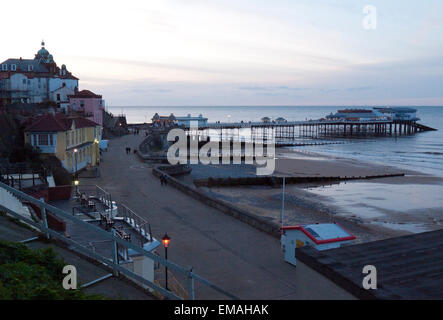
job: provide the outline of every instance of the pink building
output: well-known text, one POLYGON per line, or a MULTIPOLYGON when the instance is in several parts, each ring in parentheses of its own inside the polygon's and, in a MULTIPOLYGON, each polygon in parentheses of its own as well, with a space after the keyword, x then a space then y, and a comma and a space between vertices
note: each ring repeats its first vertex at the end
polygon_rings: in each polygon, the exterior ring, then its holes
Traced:
POLYGON ((103 120, 104 102, 101 95, 98 95, 88 90, 84 90, 73 93, 75 94, 69 96, 70 106, 71 110, 82 113, 86 118, 93 121, 97 123, 101 126, 103 126, 103 120))

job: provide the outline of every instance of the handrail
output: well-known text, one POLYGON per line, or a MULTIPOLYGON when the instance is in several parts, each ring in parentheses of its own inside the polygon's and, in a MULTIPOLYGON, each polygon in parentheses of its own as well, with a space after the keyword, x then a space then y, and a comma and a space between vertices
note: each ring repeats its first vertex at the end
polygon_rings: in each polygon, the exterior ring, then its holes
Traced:
MULTIPOLYGON (((161 264, 170 269, 178 272, 186 276, 189 280, 190 290, 189 292, 192 300, 194 297, 194 279, 199 281, 218 292, 223 294, 228 297, 236 300, 240 299, 202 277, 194 273, 191 268, 185 268, 160 256, 148 251, 143 248, 125 240, 97 226, 84 221, 65 211, 28 195, 1 182, 0 187, 10 192, 15 196, 21 199, 24 199, 42 209, 49 211, 53 214, 61 218, 70 220, 102 236, 106 239, 113 241, 115 245, 118 244, 132 250, 161 264)), ((112 261, 98 254, 67 237, 63 234, 57 232, 44 225, 39 224, 5 207, 0 204, 0 209, 29 224, 41 230, 42 232, 60 239, 65 242, 74 246, 99 261, 107 265, 111 265, 113 268, 133 279, 142 283, 153 289, 158 291, 172 299, 182 299, 169 291, 157 286, 157 285, 112 261)))

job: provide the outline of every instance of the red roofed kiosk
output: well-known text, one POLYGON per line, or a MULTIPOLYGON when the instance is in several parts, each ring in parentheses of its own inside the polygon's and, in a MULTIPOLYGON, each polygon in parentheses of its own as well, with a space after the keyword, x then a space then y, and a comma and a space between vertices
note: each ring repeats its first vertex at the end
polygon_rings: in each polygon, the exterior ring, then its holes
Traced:
POLYGON ((286 226, 282 227, 281 246, 284 253, 284 260, 296 266, 295 249, 306 246, 311 246, 318 250, 325 250, 340 247, 342 244, 347 243, 357 238, 335 223, 324 223, 322 224, 312 224, 300 226, 286 226))

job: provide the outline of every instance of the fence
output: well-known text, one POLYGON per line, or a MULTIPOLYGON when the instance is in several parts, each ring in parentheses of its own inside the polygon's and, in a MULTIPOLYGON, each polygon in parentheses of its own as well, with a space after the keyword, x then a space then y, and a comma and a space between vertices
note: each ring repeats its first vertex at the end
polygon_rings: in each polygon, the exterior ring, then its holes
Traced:
MULTIPOLYGON (((47 238, 54 237, 69 245, 83 254, 112 268, 115 275, 122 274, 133 280, 145 285, 165 297, 176 300, 183 300, 183 298, 168 290, 146 279, 124 267, 118 263, 117 250, 118 245, 132 250, 146 257, 183 276, 187 278, 187 286, 189 299, 195 300, 195 280, 225 296, 232 299, 238 299, 238 298, 202 277, 194 273, 191 268, 185 268, 144 249, 115 235, 115 233, 108 232, 99 227, 79 219, 73 215, 60 209, 26 194, 5 184, 0 182, 0 187, 11 193, 20 200, 29 202, 36 206, 41 210, 42 216, 42 222, 38 223, 30 219, 23 216, 0 203, 0 210, 20 220, 37 228, 46 234, 47 238), (86 229, 93 234, 99 235, 104 239, 113 242, 111 258, 108 258, 102 255, 82 244, 67 237, 63 234, 49 228, 46 216, 47 211, 64 220, 69 220, 78 225, 86 229)), ((107 192, 100 188, 96 192, 107 192)))

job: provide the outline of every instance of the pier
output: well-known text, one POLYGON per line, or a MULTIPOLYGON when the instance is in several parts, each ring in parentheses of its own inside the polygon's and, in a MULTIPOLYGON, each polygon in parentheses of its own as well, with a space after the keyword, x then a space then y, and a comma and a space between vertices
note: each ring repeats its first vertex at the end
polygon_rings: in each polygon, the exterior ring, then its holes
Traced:
POLYGON ((337 137, 356 137, 379 136, 389 136, 408 135, 426 131, 432 131, 437 130, 413 121, 372 120, 368 121, 318 120, 310 120, 308 121, 266 122, 258 122, 208 123, 197 128, 198 133, 190 126, 181 126, 190 135, 197 135, 201 137, 205 137, 209 136, 209 130, 216 131, 221 140, 225 140, 228 137, 240 136, 240 129, 250 129, 251 140, 262 139, 285 139, 308 138, 337 137))

